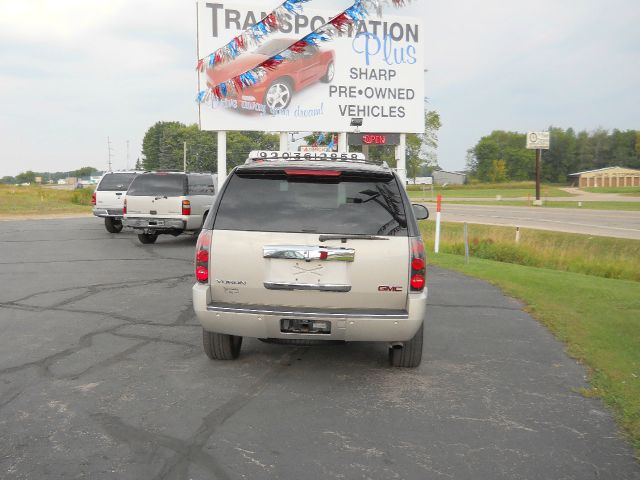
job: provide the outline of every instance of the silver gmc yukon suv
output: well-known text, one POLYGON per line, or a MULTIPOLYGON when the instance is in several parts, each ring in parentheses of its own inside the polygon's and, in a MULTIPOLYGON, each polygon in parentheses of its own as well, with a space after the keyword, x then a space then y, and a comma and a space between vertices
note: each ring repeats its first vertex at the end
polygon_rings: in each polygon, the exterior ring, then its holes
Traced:
POLYGON ((228 360, 238 358, 243 336, 279 343, 289 340, 307 341, 378 341, 388 343, 390 364, 401 367, 416 367, 421 363, 424 321, 427 302, 425 250, 416 220, 429 218, 425 206, 412 206, 399 177, 388 167, 367 163, 361 154, 306 155, 283 152, 252 152, 246 164, 234 169, 222 188, 199 236, 195 260, 196 283, 192 292, 194 309, 203 327, 204 351, 211 359, 228 360))

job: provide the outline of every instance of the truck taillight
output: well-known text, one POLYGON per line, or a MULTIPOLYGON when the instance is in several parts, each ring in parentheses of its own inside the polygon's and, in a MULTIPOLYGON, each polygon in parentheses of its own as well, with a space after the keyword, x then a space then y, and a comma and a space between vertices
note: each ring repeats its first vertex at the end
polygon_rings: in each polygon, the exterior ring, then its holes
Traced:
POLYGON ((212 231, 203 229, 198 238, 195 256, 195 274, 198 282, 204 284, 208 283, 209 279, 209 268, 210 252, 212 236, 212 231))
POLYGON ((185 200, 183 201, 182 202, 182 215, 187 215, 187 216, 191 214, 191 205, 190 201, 186 200, 185 200))
POLYGON ((126 215, 127 213, 127 199, 125 198, 123 205, 123 214, 126 215))
POLYGON ((96 204, 96 193, 95 191, 92 193, 91 204, 95 206, 96 204))
POLYGON ((424 244, 421 238, 411 238, 411 265, 410 286, 411 292, 420 292, 424 290, 426 283, 426 258, 424 244))

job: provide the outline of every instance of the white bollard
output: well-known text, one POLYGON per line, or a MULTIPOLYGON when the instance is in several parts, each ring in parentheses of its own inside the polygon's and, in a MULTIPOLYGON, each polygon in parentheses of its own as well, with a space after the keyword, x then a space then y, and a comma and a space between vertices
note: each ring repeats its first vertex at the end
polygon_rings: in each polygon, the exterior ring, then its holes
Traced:
POLYGON ((442 194, 438 194, 437 210, 436 217, 436 222, 435 253, 437 254, 439 253, 440 243, 441 219, 442 194))

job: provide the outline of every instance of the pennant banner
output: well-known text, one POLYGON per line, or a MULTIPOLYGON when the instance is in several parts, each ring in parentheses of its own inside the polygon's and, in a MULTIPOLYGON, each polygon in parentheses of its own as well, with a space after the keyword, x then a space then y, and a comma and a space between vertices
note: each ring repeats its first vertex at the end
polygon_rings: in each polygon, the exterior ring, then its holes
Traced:
POLYGON ((280 26, 285 16, 302 12, 304 3, 307 3, 312 0, 287 0, 261 20, 231 40, 229 43, 208 55, 198 60, 197 67, 198 71, 203 72, 208 68, 210 69, 233 60, 243 53, 262 44, 269 36, 273 32, 279 31, 280 26))
MULTIPOLYGON (((285 61, 291 61, 301 58, 310 47, 317 47, 322 43, 329 42, 337 35, 346 33, 349 27, 367 19, 370 10, 380 10, 380 2, 376 0, 356 0, 353 5, 345 10, 317 29, 282 51, 253 68, 217 85, 209 85, 209 88, 198 93, 197 101, 201 103, 209 101, 212 97, 218 101, 231 95, 240 94, 244 89, 255 85, 263 81, 267 73, 276 69, 285 61)), ((394 6, 399 7, 405 5, 405 0, 391 0, 394 6)))

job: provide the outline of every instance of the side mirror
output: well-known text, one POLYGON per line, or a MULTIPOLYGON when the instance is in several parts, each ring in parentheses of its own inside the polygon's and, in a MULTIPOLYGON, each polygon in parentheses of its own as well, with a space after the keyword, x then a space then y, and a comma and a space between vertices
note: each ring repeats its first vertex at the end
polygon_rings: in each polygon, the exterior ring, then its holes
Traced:
POLYGON ((412 206, 414 214, 417 220, 426 220, 429 218, 430 214, 428 209, 424 205, 418 204, 413 204, 412 206))

